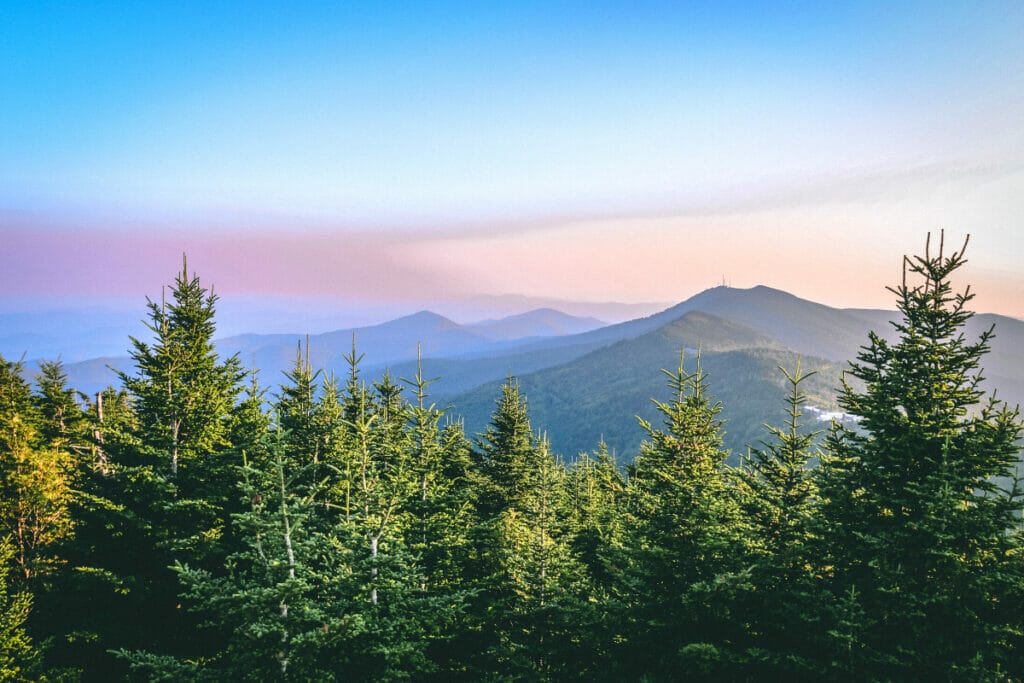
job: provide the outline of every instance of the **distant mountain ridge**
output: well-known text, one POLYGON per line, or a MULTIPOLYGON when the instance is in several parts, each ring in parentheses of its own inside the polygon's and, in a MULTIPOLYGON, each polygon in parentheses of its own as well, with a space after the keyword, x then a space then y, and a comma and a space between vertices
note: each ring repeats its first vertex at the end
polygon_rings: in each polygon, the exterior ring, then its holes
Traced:
POLYGON ((465 325, 465 327, 487 338, 508 340, 535 337, 551 337, 578 334, 607 326, 606 322, 593 317, 573 316, 551 308, 543 308, 498 319, 491 319, 465 325))
MULTIPOLYGON (((273 386, 283 380, 283 373, 291 369, 301 346, 303 356, 308 355, 311 365, 328 373, 343 373, 347 367, 342 355, 350 352, 354 341, 358 353, 364 356, 364 369, 369 370, 407 363, 421 354, 425 357, 441 359, 503 355, 526 343, 558 335, 572 335, 604 325, 600 320, 569 315, 553 309, 539 309, 521 314, 463 325, 431 311, 421 311, 379 324, 310 335, 277 333, 273 334, 246 333, 216 340, 217 351, 224 356, 238 354, 243 366, 257 368, 265 385, 273 386)), ((91 393, 115 381, 115 374, 106 366, 125 371, 131 371, 131 360, 126 356, 107 356, 68 364, 69 378, 84 390, 91 393)))
MULTIPOLYGON (((443 316, 427 311, 422 311, 381 324, 358 328, 340 330, 308 336, 308 356, 312 366, 330 371, 343 368, 342 354, 351 350, 354 339, 358 349, 372 357, 373 365, 384 364, 415 357, 418 344, 425 355, 442 354, 460 354, 489 345, 491 341, 443 316)), ((244 365, 275 373, 292 368, 300 343, 305 346, 307 337, 303 335, 276 334, 272 335, 242 335, 218 340, 216 344, 219 352, 225 355, 238 354, 244 365)))
MULTIPOLYGON (((667 398, 662 368, 675 368, 681 348, 692 350, 702 347, 702 364, 709 373, 711 394, 723 401, 727 445, 737 456, 763 437, 761 425, 781 421, 783 381, 778 365, 792 371, 800 358, 805 370, 817 373, 804 385, 817 408, 835 408, 836 391, 847 361, 853 360, 873 329, 884 338, 893 338, 895 311, 833 308, 760 285, 750 289, 715 287, 652 316, 569 337, 541 341, 527 347, 535 353, 573 348, 585 351, 573 360, 521 374, 518 379, 531 403, 535 428, 548 432, 555 450, 568 456, 594 448, 601 436, 626 459, 631 458, 642 436, 634 415, 658 423, 650 398, 667 398)), ((995 323, 997 332, 985 364, 986 388, 998 388, 1000 397, 1012 404, 1024 402, 1024 322, 1002 316, 979 313, 967 325, 966 335, 972 339, 995 323)), ((493 381, 471 390, 443 396, 465 420, 470 433, 483 428, 489 416, 501 381, 493 381)))
MULTIPOLYGON (((463 418, 471 434, 486 426, 503 379, 515 375, 529 400, 535 428, 548 432, 555 450, 567 456, 593 448, 602 435, 622 458, 631 459, 642 436, 635 416, 658 422, 651 400, 668 398, 661 368, 675 368, 684 349, 690 371, 699 347, 712 394, 723 402, 727 446, 737 455, 764 436, 761 425, 781 421, 783 381, 778 366, 792 370, 800 358, 804 368, 817 373, 805 384, 815 407, 834 410, 839 377, 873 330, 885 338, 894 337, 894 311, 834 308, 761 285, 748 289, 714 287, 652 315, 602 327, 599 320, 543 309, 505 318, 462 324, 426 310, 381 324, 309 336, 309 356, 314 368, 342 374, 346 368, 341 355, 350 351, 354 334, 364 376, 370 381, 388 369, 395 378, 414 376, 419 347, 426 376, 441 378, 431 386, 431 400, 452 408, 453 417, 463 418)), ((974 338, 995 323, 992 353, 985 360, 986 385, 1012 404, 1024 402, 1024 322, 998 315, 977 314, 965 332, 974 338)), ((300 341, 305 347, 305 336, 282 334, 247 334, 223 338, 216 343, 221 354, 238 353, 244 365, 259 367, 262 385, 275 387, 294 363, 300 341)), ((98 358, 67 366, 71 384, 91 392, 115 380, 107 364, 131 372, 129 358, 98 358)))

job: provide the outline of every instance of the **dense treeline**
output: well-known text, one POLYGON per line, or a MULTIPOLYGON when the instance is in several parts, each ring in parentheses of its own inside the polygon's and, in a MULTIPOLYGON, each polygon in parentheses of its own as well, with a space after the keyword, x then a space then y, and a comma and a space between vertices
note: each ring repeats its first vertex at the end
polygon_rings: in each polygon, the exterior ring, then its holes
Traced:
POLYGON ((0 359, 0 677, 5 680, 652 680, 1018 680, 1024 678, 1024 566, 1020 520, 1022 493, 1014 477, 1022 428, 1017 411, 981 394, 981 364, 991 333, 969 340, 962 334, 971 294, 953 292, 949 276, 964 262, 963 251, 946 253, 907 260, 907 281, 893 289, 901 315, 896 343, 870 336, 841 389, 841 405, 861 422, 814 433, 802 421, 801 367, 782 370, 789 391, 779 419, 738 468, 727 466, 713 381, 693 358, 668 373, 661 424, 643 423, 649 437, 628 467, 621 468, 605 447, 565 463, 530 426, 526 399, 511 379, 498 398, 489 429, 473 438, 432 401, 426 375, 367 382, 354 343, 345 377, 325 376, 310 366, 301 347, 281 389, 269 394, 236 358, 220 359, 213 347, 215 299, 184 266, 165 301, 148 303, 152 341, 132 340, 135 373, 121 375, 121 386, 86 399, 69 388, 59 361, 44 364, 32 388, 20 363, 0 359))

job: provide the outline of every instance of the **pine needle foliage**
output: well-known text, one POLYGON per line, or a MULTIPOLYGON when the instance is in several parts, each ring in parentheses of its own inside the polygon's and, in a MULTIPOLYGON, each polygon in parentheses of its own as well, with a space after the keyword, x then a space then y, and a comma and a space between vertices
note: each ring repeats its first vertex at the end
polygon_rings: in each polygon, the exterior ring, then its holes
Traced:
POLYGON ((699 677, 720 675, 729 665, 729 652, 738 636, 727 611, 737 592, 747 591, 747 581, 743 573, 744 528, 722 441, 721 405, 710 398, 707 379, 697 355, 695 373, 686 372, 682 353, 676 371, 664 371, 674 400, 654 402, 664 417, 662 428, 640 420, 649 435, 630 470, 630 509, 633 550, 623 594, 626 607, 625 626, 636 634, 629 646, 646 657, 630 663, 630 667, 661 677, 680 675, 699 677))
POLYGON ((1020 657, 1009 654, 1020 644, 1021 613, 1013 606, 1023 578, 1018 527, 1024 499, 1014 476, 1022 427, 1018 411, 984 394, 982 364, 994 333, 992 328, 969 340, 963 329, 972 316, 970 288, 955 293, 951 279, 966 262, 965 247, 947 254, 943 238, 934 253, 929 240, 924 255, 906 259, 904 281, 893 289, 901 319, 894 323, 897 339, 891 344, 875 333, 851 365, 850 375, 863 383, 863 390, 844 382, 839 402, 845 411, 861 418, 857 428, 837 426, 828 437, 827 452, 818 479, 824 505, 819 520, 826 561, 823 569, 834 594, 846 601, 846 614, 860 614, 861 624, 852 629, 838 621, 830 632, 851 634, 840 645, 857 656, 843 663, 845 672, 872 679, 988 679, 1024 673, 1020 657))

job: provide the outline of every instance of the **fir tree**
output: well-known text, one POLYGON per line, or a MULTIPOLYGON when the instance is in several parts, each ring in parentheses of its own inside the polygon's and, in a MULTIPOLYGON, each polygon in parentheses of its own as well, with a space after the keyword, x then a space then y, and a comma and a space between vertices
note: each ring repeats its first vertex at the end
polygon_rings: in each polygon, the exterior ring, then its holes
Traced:
POLYGON ((19 590, 14 588, 9 581, 9 575, 12 569, 12 561, 16 553, 15 548, 8 538, 0 538, 0 680, 15 682, 39 681, 39 655, 26 631, 25 626, 31 607, 31 595, 23 588, 19 590))
POLYGON ((730 650, 741 632, 727 609, 748 586, 748 581, 739 570, 744 568, 745 531, 733 487, 724 464, 728 454, 722 447, 722 424, 718 417, 722 406, 711 401, 698 354, 696 372, 688 375, 681 360, 676 372, 664 371, 675 394, 671 402, 654 401, 664 418, 664 430, 640 420, 651 440, 644 442, 630 472, 630 564, 622 594, 626 609, 622 628, 632 632, 628 647, 643 658, 626 666, 661 677, 684 676, 724 676, 731 664, 730 650))
POLYGON ((28 434, 35 435, 38 417, 33 404, 31 390, 27 382, 23 379, 24 365, 23 361, 8 361, 0 355, 0 421, 0 448, 12 451, 15 445, 28 441, 28 434))
POLYGON ((87 439, 85 416, 76 398, 76 391, 67 386, 67 375, 61 361, 42 361, 37 379, 38 391, 33 399, 39 415, 40 424, 39 435, 45 445, 51 449, 85 451, 87 439))
POLYGON ((583 453, 574 461, 570 470, 568 483, 570 510, 569 516, 574 552, 583 561, 596 584, 605 585, 610 581, 613 570, 609 563, 608 551, 621 550, 625 532, 624 525, 626 481, 603 439, 594 455, 583 453))
POLYGON ((467 530, 472 521, 469 485, 469 446, 459 423, 441 424, 444 414, 435 404, 428 404, 428 387, 434 380, 425 379, 420 359, 415 378, 405 381, 412 389, 415 402, 410 406, 408 427, 411 466, 416 488, 407 506, 412 520, 408 527, 408 546, 417 556, 423 572, 421 589, 458 591, 460 583, 459 564, 463 561, 468 544, 467 530))
POLYGON ((964 248, 947 255, 941 240, 938 251, 905 260, 905 281, 894 289, 901 319, 893 324, 898 338, 891 344, 873 332, 849 373, 864 385, 844 384, 839 405, 861 420, 856 430, 838 425, 828 439, 828 455, 820 471, 823 531, 830 586, 846 615, 857 615, 859 625, 835 618, 833 647, 839 672, 854 670, 864 679, 991 679, 1024 674, 1019 654, 1021 615, 1012 602, 1024 580, 1017 520, 1024 503, 1013 478, 1022 430, 1018 412, 983 394, 981 362, 990 348, 991 328, 970 341, 963 329, 972 314, 967 307, 973 296, 969 289, 955 294, 949 278, 965 263, 964 248))
POLYGON ((313 371, 308 358, 308 338, 304 357, 301 342, 297 347, 295 362, 291 371, 284 374, 287 381, 280 389, 275 406, 280 426, 288 436, 289 441, 288 448, 289 457, 294 457, 299 465, 318 464, 321 458, 322 445, 314 425, 317 402, 316 386, 321 371, 313 371))
POLYGON ((573 657, 584 664, 578 668, 600 678, 616 669, 611 661, 614 640, 618 632, 617 616, 610 608, 612 601, 612 587, 622 581, 623 559, 626 553, 626 523, 627 483, 603 440, 594 454, 583 453, 573 463, 568 473, 568 509, 565 514, 571 551, 585 569, 586 596, 566 608, 574 625, 565 647, 566 651, 575 650, 573 657))
MULTIPOLYGON (((545 680, 562 676, 569 669, 566 654, 577 650, 569 646, 571 613, 565 608, 584 594, 583 569, 573 555, 564 517, 568 508, 565 467, 552 456, 547 441, 532 434, 526 401, 519 393, 518 387, 511 379, 504 385, 489 427, 482 434, 474 454, 476 507, 480 522, 472 534, 476 548, 475 579, 484 592, 474 608, 485 635, 480 646, 487 654, 477 666, 517 679, 545 680)), ((573 661, 577 672, 581 663, 573 661)))
POLYGON ((803 374, 799 360, 793 373, 780 368, 789 387, 786 403, 786 421, 782 427, 768 426, 769 438, 751 452, 739 474, 743 491, 743 507, 751 526, 750 544, 755 548, 751 578, 758 590, 748 596, 753 601, 742 608, 752 633, 747 654, 750 677, 761 679, 767 678, 796 680, 819 678, 823 673, 814 666, 816 641, 806 636, 821 627, 816 621, 821 603, 825 598, 815 577, 814 533, 818 504, 817 489, 812 468, 813 462, 822 456, 815 444, 820 432, 808 430, 801 425, 802 407, 807 401, 800 384, 814 373, 803 374))
POLYGON ((509 507, 523 495, 525 484, 525 473, 529 467, 537 446, 535 437, 531 430, 526 400, 520 395, 518 384, 510 377, 502 387, 502 395, 492 416, 491 423, 482 435, 474 454, 475 465, 481 476, 478 486, 477 508, 483 516, 498 514, 509 507))
POLYGON ((35 406, 29 386, 21 376, 23 367, 20 362, 8 362, 0 355, 0 534, 11 537, 14 548, 14 559, 22 579, 28 581, 53 570, 62 561, 54 552, 56 544, 70 535, 74 525, 68 508, 72 494, 70 457, 67 452, 48 447, 39 436, 38 426, 42 421, 35 406))
POLYGON ((151 622, 136 602, 142 583, 132 572, 148 566, 148 558, 153 555, 147 536, 142 535, 136 517, 142 506, 132 505, 124 495, 124 482, 115 474, 114 465, 134 457, 136 427, 129 397, 125 392, 108 387, 86 402, 83 449, 73 463, 75 470, 71 476, 75 491, 68 501, 69 516, 74 520, 74 533, 57 546, 63 561, 59 571, 47 578, 46 590, 36 594, 32 621, 51 638, 46 654, 48 665, 55 667, 73 667, 82 669, 86 680, 109 680, 123 675, 123 669, 112 662, 107 649, 136 640, 151 622))
POLYGON ((132 356, 139 374, 119 373, 124 386, 133 396, 145 448, 161 463, 162 471, 173 477, 193 459, 223 450, 228 444, 226 438, 230 428, 230 416, 239 392, 239 384, 243 376, 237 356, 221 362, 214 348, 213 339, 215 329, 214 314, 217 297, 201 286, 198 276, 188 273, 187 261, 183 260, 182 272, 178 274, 171 291, 172 302, 147 300, 150 321, 146 324, 155 337, 151 344, 134 338, 132 356))
POLYGON ((207 633, 217 633, 225 648, 199 661, 145 651, 120 650, 117 655, 127 661, 135 673, 150 680, 329 680, 330 664, 321 659, 322 650, 331 637, 331 626, 340 634, 354 625, 330 619, 322 583, 329 579, 317 570, 318 544, 323 540, 305 527, 310 515, 309 498, 294 493, 295 469, 288 466, 286 433, 280 430, 267 436, 268 467, 254 467, 247 461, 242 465, 240 491, 247 509, 234 515, 241 547, 227 558, 227 575, 220 575, 179 562, 174 567, 184 586, 182 599, 207 633))
MULTIPOLYGON (((236 356, 221 362, 213 346, 216 296, 206 290, 184 261, 182 271, 176 276, 169 300, 148 301, 151 343, 132 338, 136 374, 119 373, 131 405, 131 420, 120 431, 106 420, 96 430, 104 436, 99 445, 106 458, 106 473, 94 481, 98 489, 95 526, 105 529, 108 539, 91 565, 109 577, 116 594, 90 607, 88 631, 108 633, 113 642, 105 642, 105 649, 121 647, 196 656, 220 647, 215 637, 197 635, 193 617, 180 608, 178 577, 169 569, 176 561, 187 559, 192 567, 215 571, 224 564, 230 516, 236 507, 233 483, 239 455, 229 440, 236 418, 236 404, 243 375, 236 356), (136 614, 130 627, 122 622, 124 612, 136 614)), ((120 665, 107 662, 112 676, 120 665)))
POLYGON ((151 344, 132 338, 137 375, 119 374, 131 398, 137 426, 131 449, 124 449, 118 477, 145 498, 150 509, 145 518, 157 544, 172 552, 188 549, 199 554, 210 554, 206 564, 213 567, 222 560, 218 539, 223 535, 234 502, 231 487, 238 461, 229 441, 243 374, 236 355, 221 362, 213 346, 216 296, 201 286, 199 277, 189 273, 186 261, 176 278, 169 302, 148 302, 150 321, 146 324, 156 337, 151 344))

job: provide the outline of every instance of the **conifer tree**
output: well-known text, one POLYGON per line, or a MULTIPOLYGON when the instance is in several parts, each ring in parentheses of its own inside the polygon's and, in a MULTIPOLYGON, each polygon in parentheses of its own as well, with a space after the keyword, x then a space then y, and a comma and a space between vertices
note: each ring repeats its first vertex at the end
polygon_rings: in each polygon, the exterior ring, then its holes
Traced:
POLYGON ((13 568, 12 561, 15 555, 15 546, 4 536, 0 541, 0 681, 25 682, 39 680, 38 675, 39 656, 25 628, 31 607, 31 595, 23 588, 19 590, 14 588, 8 578, 13 568))
POLYGON ((351 503, 351 466, 349 433, 345 424, 341 390, 333 373, 323 381, 319 398, 313 408, 311 432, 317 444, 316 460, 312 465, 309 479, 316 497, 316 508, 318 517, 322 517, 325 523, 332 524, 346 511, 346 502, 351 503))
POLYGON ((411 387, 415 401, 408 410, 410 459, 415 483, 415 490, 407 506, 411 519, 408 528, 407 545, 416 556, 422 573, 421 590, 444 590, 453 595, 461 589, 460 563, 464 560, 468 542, 467 530, 472 521, 469 485, 469 445, 458 422, 442 426, 444 412, 428 402, 428 389, 433 380, 425 379, 420 358, 415 377, 404 381, 411 387))
POLYGON ((360 679, 389 680, 405 677, 422 677, 438 670, 438 663, 428 656, 428 649, 450 637, 459 605, 448 596, 423 590, 423 572, 407 542, 415 523, 409 507, 420 492, 409 425, 410 409, 402 395, 402 389, 387 374, 369 391, 357 381, 356 364, 359 358, 353 349, 349 382, 340 412, 355 419, 342 421, 346 425, 341 466, 335 468, 345 476, 343 489, 335 484, 331 489, 345 498, 332 500, 332 509, 344 504, 344 516, 338 516, 332 531, 332 545, 345 551, 352 592, 346 599, 362 615, 364 630, 347 647, 348 676, 360 679))
POLYGON ((14 547, 14 559, 20 578, 28 581, 55 568, 62 561, 54 552, 57 543, 71 535, 74 524, 68 508, 71 496, 70 459, 66 452, 47 447, 39 437, 38 426, 42 421, 34 403, 29 385, 22 377, 22 362, 8 362, 0 355, 0 535, 10 537, 14 547))
POLYGON ((265 449, 270 456, 264 467, 255 467, 246 460, 240 470, 242 480, 239 487, 247 509, 234 517, 241 546, 227 558, 227 575, 218 575, 179 561, 174 568, 184 586, 182 599, 197 615, 200 626, 206 633, 216 633, 224 648, 201 661, 146 651, 120 650, 117 655, 127 661, 136 674, 152 680, 328 680, 332 665, 321 657, 326 643, 331 639, 331 626, 340 634, 354 624, 342 624, 329 616, 329 602, 322 583, 330 580, 318 565, 319 545, 325 540, 306 528, 310 513, 310 497, 295 494, 296 469, 286 454, 287 434, 279 429, 266 437, 265 449))
POLYGON ((76 398, 76 392, 67 386, 67 376, 61 360, 41 362, 39 374, 36 380, 38 391, 33 399, 39 415, 40 424, 39 435, 44 444, 51 449, 60 450, 74 449, 81 452, 85 449, 87 438, 85 416, 76 398))
POLYGON ((356 343, 356 334, 352 335, 350 352, 343 354, 343 358, 349 370, 344 390, 343 411, 344 423, 350 426, 355 424, 368 402, 368 392, 366 384, 361 377, 360 364, 364 358, 364 354, 358 353, 356 343))
POLYGON ((365 558, 369 576, 368 591, 370 602, 375 605, 379 602, 378 579, 380 575, 381 543, 397 545, 402 522, 403 505, 412 494, 415 484, 412 474, 404 435, 405 414, 401 399, 401 389, 386 376, 375 387, 374 401, 367 403, 365 394, 361 394, 362 406, 352 427, 354 434, 354 461, 353 512, 349 519, 350 527, 363 537, 365 558))
POLYGON ((215 638, 198 636, 192 616, 180 608, 178 577, 169 569, 176 561, 187 559, 192 566, 213 571, 224 564, 230 516, 236 505, 232 483, 239 456, 230 443, 243 374, 236 356, 221 361, 213 345, 216 296, 204 288, 183 259, 182 271, 177 275, 168 300, 147 301, 152 342, 131 338, 135 374, 119 373, 133 410, 129 430, 119 432, 100 425, 108 475, 97 482, 111 505, 101 505, 97 522, 107 529, 108 540, 97 568, 113 578, 119 595, 93 607, 93 630, 107 631, 118 640, 106 644, 106 648, 161 650, 169 655, 198 655, 220 647, 215 638), (130 628, 121 622, 123 611, 137 614, 130 628))
POLYGON ((955 294, 950 278, 965 263, 964 248, 947 255, 942 239, 935 253, 927 243, 924 255, 906 259, 904 283, 890 289, 897 298, 900 319, 894 323, 897 338, 892 344, 873 332, 848 372, 863 385, 845 382, 840 398, 841 408, 859 418, 857 429, 838 425, 828 439, 828 455, 820 471, 824 549, 830 588, 842 610, 833 620, 831 648, 838 676, 854 673, 864 679, 988 679, 1020 677, 1024 672, 1020 651, 1021 613, 1014 601, 1024 578, 1018 531, 1022 497, 1013 477, 1022 429, 1018 411, 983 395, 982 363, 994 332, 991 328, 972 341, 963 329, 972 315, 970 288, 955 294))
POLYGON ((624 539, 624 523, 626 482, 607 446, 602 439, 595 454, 582 453, 573 463, 569 475, 569 485, 570 521, 574 550, 598 585, 605 585, 610 581, 609 550, 620 550, 624 539))
POLYGON ((565 467, 551 455, 547 438, 541 438, 526 463, 519 498, 499 516, 499 551, 503 552, 504 576, 514 595, 507 618, 513 627, 507 642, 508 667, 526 677, 556 681, 571 672, 575 675, 585 672, 590 663, 580 658, 581 648, 577 604, 586 594, 587 587, 583 567, 573 553, 566 521, 568 505, 565 467))
POLYGON ((108 387, 86 403, 83 443, 85 447, 74 461, 75 470, 71 477, 75 490, 68 502, 69 513, 74 522, 74 534, 64 539, 57 547, 63 561, 58 572, 48 578, 46 590, 36 595, 32 621, 52 638, 46 653, 48 666, 82 669, 86 680, 111 679, 123 676, 123 669, 112 661, 107 651, 111 648, 135 641, 152 622, 138 607, 142 581, 133 573, 146 566, 154 554, 136 516, 144 509, 133 504, 124 491, 124 480, 115 474, 114 464, 134 459, 136 424, 127 392, 108 387))
POLYGON ((291 371, 285 373, 286 383, 280 389, 275 406, 280 426, 288 436, 288 456, 296 458, 298 465, 317 464, 321 458, 321 444, 315 429, 314 418, 317 402, 316 385, 321 374, 319 370, 313 371, 308 359, 308 338, 305 356, 300 342, 297 347, 295 362, 291 371))
MULTIPOLYGON (((235 410, 231 433, 229 438, 235 455, 235 461, 241 465, 245 463, 258 467, 270 467, 269 438, 271 427, 271 416, 263 409, 266 402, 266 391, 260 385, 257 370, 251 370, 249 383, 241 400, 235 410)), ((238 480, 236 468, 234 482, 237 489, 238 480)))
MULTIPOLYGON (((66 632, 60 611, 55 614, 46 607, 58 600, 61 574, 66 565, 69 545, 73 540, 76 523, 73 513, 75 498, 73 461, 66 447, 70 439, 54 429, 46 405, 40 406, 23 377, 23 363, 8 362, 0 355, 0 545, 0 680, 44 680, 42 656, 46 652, 33 647, 29 636, 42 643, 66 632)), ((74 412, 68 412, 68 425, 75 420, 74 412)), ((71 408, 78 410, 72 398, 71 408)))
POLYGON ((566 651, 576 650, 571 656, 584 663, 579 669, 590 671, 593 676, 602 678, 616 671, 611 660, 614 647, 613 641, 619 633, 616 613, 611 608, 613 587, 622 581, 623 559, 626 554, 627 483, 613 456, 602 439, 595 454, 581 453, 568 470, 567 529, 571 552, 585 570, 585 594, 566 608, 573 625, 571 637, 567 638, 566 651))
POLYGON ((147 326, 154 335, 152 344, 132 337, 132 355, 138 374, 119 373, 124 386, 133 395, 145 450, 160 463, 161 471, 173 477, 194 458, 222 451, 228 444, 226 438, 230 428, 230 416, 238 395, 243 374, 236 355, 221 362, 214 348, 213 339, 215 328, 214 314, 217 297, 201 286, 198 276, 188 273, 187 261, 183 259, 183 266, 171 290, 172 300, 158 303, 147 299, 149 318, 147 326))
POLYGON ((800 423, 806 398, 800 384, 814 373, 803 373, 799 359, 793 373, 780 369, 789 387, 786 403, 786 421, 783 426, 766 426, 770 437, 751 452, 738 476, 741 481, 743 509, 750 524, 750 544, 754 549, 751 579, 758 589, 748 596, 753 602, 737 609, 749 623, 751 640, 747 654, 749 675, 758 679, 782 679, 799 680, 819 677, 823 673, 814 667, 816 640, 807 636, 820 626, 815 622, 824 596, 815 577, 814 534, 818 500, 812 465, 821 455, 815 444, 820 432, 807 429, 800 423))
MULTIPOLYGON (((475 578, 483 592, 475 608, 486 636, 480 647, 488 654, 478 666, 519 679, 545 680, 565 676, 571 664, 567 661, 578 648, 570 647, 572 614, 567 608, 585 593, 584 570, 572 553, 565 517, 568 509, 565 467, 552 456, 547 441, 532 434, 526 401, 511 378, 503 387, 489 426, 481 436, 473 458, 476 466, 476 508, 481 520, 472 538, 477 547, 475 578)), ((581 661, 571 662, 578 674, 581 661)))
POLYGON ((170 301, 148 302, 150 321, 146 324, 155 336, 152 344, 132 338, 137 375, 119 374, 130 395, 137 424, 133 453, 127 452, 119 473, 123 483, 137 485, 150 508, 146 518, 157 544, 172 552, 185 549, 209 556, 210 567, 222 560, 217 540, 224 532, 233 503, 230 485, 237 464, 229 441, 243 375, 236 355, 221 362, 213 344, 216 296, 203 288, 197 275, 190 274, 185 260, 172 288, 170 301))
MULTIPOLYGON (((433 626, 447 629, 443 637, 435 637, 429 651, 430 658, 437 663, 437 680, 463 680, 470 676, 472 654, 479 643, 478 631, 481 623, 471 615, 471 607, 481 587, 474 581, 474 548, 472 532, 480 522, 474 506, 474 475, 471 457, 472 443, 467 439, 462 421, 449 421, 440 428, 436 448, 438 461, 432 475, 432 485, 428 488, 426 501, 413 499, 410 509, 414 522, 409 525, 409 547, 417 556, 427 593, 441 597, 446 603, 447 620, 434 620, 433 626)), ((414 407, 412 433, 415 441, 419 432, 417 425, 422 414, 414 407)))
POLYGON ((10 451, 17 444, 28 441, 28 434, 35 435, 38 417, 33 404, 31 390, 27 382, 23 379, 24 365, 22 361, 8 361, 0 355, 0 421, 0 448, 10 451))
POLYGON ((664 418, 663 430, 641 420, 651 440, 644 442, 630 472, 630 565, 622 595, 626 608, 622 629, 632 632, 628 648, 643 659, 627 663, 628 667, 660 677, 685 676, 720 676, 730 669, 731 648, 742 631, 729 616, 727 607, 748 584, 742 573, 745 535, 736 496, 725 468, 727 453, 722 447, 721 404, 711 401, 698 354, 696 372, 688 375, 681 360, 676 372, 664 371, 675 394, 671 402, 654 401, 664 418))
POLYGON ((116 389, 109 385, 101 391, 96 393, 94 398, 86 397, 84 409, 90 456, 87 462, 80 462, 81 467, 98 475, 105 479, 114 473, 113 463, 131 463, 137 461, 139 425, 134 410, 132 398, 125 389, 116 389))
POLYGON ((492 416, 491 423, 482 435, 474 454, 476 467, 481 476, 478 486, 477 508, 483 516, 496 514, 508 508, 523 495, 526 483, 525 474, 531 463, 537 444, 531 429, 526 401, 520 394, 518 384, 510 377, 502 387, 502 395, 492 416))

